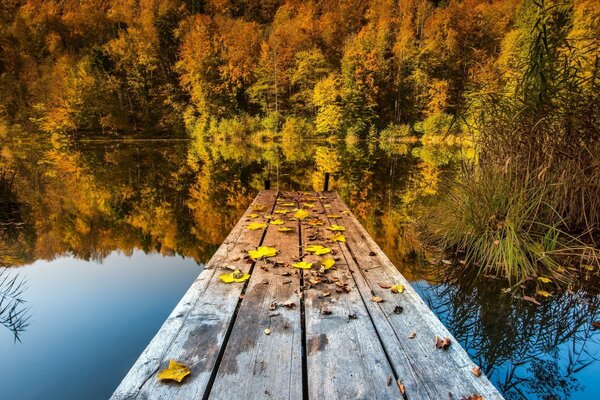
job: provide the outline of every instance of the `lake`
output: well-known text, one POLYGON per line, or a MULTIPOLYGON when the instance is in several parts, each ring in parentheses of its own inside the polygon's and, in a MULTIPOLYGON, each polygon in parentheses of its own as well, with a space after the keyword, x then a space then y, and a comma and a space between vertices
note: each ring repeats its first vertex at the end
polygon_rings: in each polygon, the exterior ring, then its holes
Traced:
POLYGON ((423 245, 416 226, 433 201, 442 201, 460 160, 474 157, 472 148, 409 142, 358 143, 305 141, 244 143, 221 141, 209 144, 196 140, 141 140, 33 141, 13 139, 0 143, 0 170, 11 177, 0 197, 5 205, 0 212, 0 264, 10 266, 0 274, 0 292, 5 295, 0 306, 0 399, 107 399, 257 193, 268 179, 272 188, 284 190, 322 190, 325 172, 331 173, 331 188, 337 191, 370 234, 494 383, 508 399, 592 399, 599 391, 600 330, 594 330, 591 322, 598 320, 599 289, 593 285, 574 285, 535 305, 507 292, 504 281, 444 265, 433 249, 423 245))

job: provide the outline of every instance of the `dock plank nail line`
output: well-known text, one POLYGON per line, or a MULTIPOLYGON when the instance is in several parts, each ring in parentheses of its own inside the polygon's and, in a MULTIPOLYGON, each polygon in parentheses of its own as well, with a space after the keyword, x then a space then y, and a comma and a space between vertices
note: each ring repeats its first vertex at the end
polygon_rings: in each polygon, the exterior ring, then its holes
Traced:
POLYGON ((284 192, 262 190, 189 289, 113 394, 111 400, 144 399, 399 399, 420 400, 459 399, 477 394, 488 400, 504 398, 485 376, 475 377, 471 371, 474 364, 460 345, 381 250, 335 192, 284 192), (293 230, 284 234, 277 229, 283 225, 268 225, 264 230, 248 231, 249 214, 259 213, 258 220, 267 221, 266 216, 288 202, 310 211, 310 216, 303 221, 293 219, 293 214, 273 214, 293 230), (181 384, 160 382, 156 378, 157 372, 166 366, 170 358, 190 366, 191 373, 181 384), (280 253, 269 261, 259 260, 249 264, 244 259, 247 251, 261 245, 276 247, 280 253), (224 284, 218 279, 226 266, 234 266, 252 275, 244 284, 224 284), (345 226, 346 243, 332 243, 327 227, 334 224, 345 226), (331 248, 333 254, 321 256, 305 253, 306 245, 318 244, 331 248), (453 344, 446 350, 435 349, 433 340, 436 335, 450 338, 453 344), (335 267, 319 274, 320 260, 329 256, 336 258, 335 267), (380 287, 379 283, 405 285, 405 293, 397 294, 380 287), (290 265, 300 260, 314 263, 310 270, 293 269, 290 265), (378 303, 371 300, 374 294, 384 300, 378 303), (403 308, 402 314, 393 313, 398 306, 403 308), (262 211, 254 211, 259 204, 265 207, 262 211), (336 213, 340 218, 327 217, 336 213))

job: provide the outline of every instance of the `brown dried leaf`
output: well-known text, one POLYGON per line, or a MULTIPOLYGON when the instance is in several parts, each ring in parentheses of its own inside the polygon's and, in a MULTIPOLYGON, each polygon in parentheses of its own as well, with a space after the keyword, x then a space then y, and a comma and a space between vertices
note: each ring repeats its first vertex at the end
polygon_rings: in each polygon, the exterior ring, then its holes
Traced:
POLYGON ((412 332, 408 337, 410 339, 414 339, 416 336, 416 332, 412 332))
POLYGON ((390 289, 391 287, 391 285, 389 284, 383 283, 379 283, 379 286, 384 289, 390 289))
POLYGON ((482 372, 480 367, 478 366, 474 366, 471 370, 474 376, 479 377, 482 375, 482 372))
POLYGON ((451 341, 449 338, 445 337, 441 337, 435 336, 434 339, 435 346, 437 349, 441 349, 445 350, 451 345, 451 341))
POLYGON ((401 380, 398 380, 397 383, 398 386, 400 391, 403 396, 406 394, 406 391, 404 386, 401 380))
POLYGON ((384 301, 381 297, 377 296, 373 296, 371 300, 374 302, 379 303, 384 302, 384 301))

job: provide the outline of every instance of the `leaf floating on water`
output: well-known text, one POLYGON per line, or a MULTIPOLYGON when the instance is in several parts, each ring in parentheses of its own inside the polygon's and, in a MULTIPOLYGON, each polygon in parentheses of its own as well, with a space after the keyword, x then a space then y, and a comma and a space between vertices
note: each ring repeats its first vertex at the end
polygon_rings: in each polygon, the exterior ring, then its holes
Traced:
POLYGON ((374 302, 379 303, 384 302, 384 301, 381 297, 377 296, 373 296, 371 300, 374 302))
POLYGON ((326 229, 336 232, 334 231, 344 231, 347 229, 343 226, 337 225, 331 225, 331 226, 326 229))
POLYGON ((247 227, 248 230, 257 230, 266 228, 267 224, 265 223, 258 222, 254 222, 247 225, 247 227))
POLYGON ((600 321, 593 321, 592 324, 592 328, 596 330, 599 329, 600 329, 600 321))
POLYGON ((471 370, 474 376, 479 377, 482 375, 482 372, 480 367, 478 366, 474 366, 471 370))
POLYGON ((282 227, 277 230, 280 232, 288 232, 292 231, 292 229, 288 227, 282 227))
POLYGON ((249 255, 252 259, 257 260, 263 258, 274 257, 277 253, 277 249, 271 247, 265 246, 261 246, 257 248, 259 249, 247 251, 249 255))
POLYGON ((332 242, 339 242, 346 243, 346 239, 344 235, 340 234, 335 234, 331 239, 332 242))
POLYGON ((331 249, 320 245, 310 245, 306 247, 305 251, 310 253, 314 253, 316 255, 322 255, 327 254, 331 252, 331 249))
POLYGON ((321 261, 321 263, 322 267, 327 270, 328 269, 329 269, 336 264, 335 260, 332 258, 327 258, 321 261))
POLYGON ((157 378, 159 380, 173 380, 179 382, 181 382, 186 376, 190 374, 189 368, 185 365, 173 360, 169 360, 169 364, 167 369, 162 370, 158 373, 157 378))
POLYGON ((312 263, 301 261, 300 262, 292 264, 293 267, 296 268, 305 269, 309 269, 312 267, 312 263))
POLYGON ((435 346, 437 349, 441 349, 445 350, 451 345, 451 341, 449 338, 445 337, 442 338, 442 337, 435 336, 434 338, 435 346))
POLYGON ((537 289, 536 294, 541 296, 544 297, 551 297, 552 295, 552 294, 546 291, 542 290, 538 290, 537 289))
POLYGON ((284 221, 279 219, 277 219, 270 221, 270 224, 273 225, 283 225, 284 223, 284 221))
POLYGON ((405 291, 405 287, 404 286, 399 284, 400 285, 395 285, 391 286, 391 292, 396 293, 403 293, 405 291))
POLYGON ((234 272, 221 274, 219 277, 221 281, 228 284, 233 282, 240 283, 245 281, 251 276, 247 273, 243 273, 239 270, 235 270, 234 272))
POLYGON ((540 277, 536 278, 539 279, 537 280, 543 283, 548 283, 552 282, 550 278, 540 276, 540 277))
POLYGON ((310 215, 309 212, 308 212, 304 210, 299 210, 294 213, 294 217, 298 219, 299 220, 303 220, 307 218, 310 215))
POLYGON ((532 303, 537 305, 541 305, 541 303, 534 298, 529 296, 524 295, 522 298, 524 300, 532 303))

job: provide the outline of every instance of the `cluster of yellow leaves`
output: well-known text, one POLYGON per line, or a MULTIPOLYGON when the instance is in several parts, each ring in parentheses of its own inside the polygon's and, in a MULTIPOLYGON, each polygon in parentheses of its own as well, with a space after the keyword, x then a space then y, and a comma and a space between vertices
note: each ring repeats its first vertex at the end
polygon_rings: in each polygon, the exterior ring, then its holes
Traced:
POLYGON ((236 270, 230 273, 225 273, 220 275, 219 277, 221 281, 228 284, 233 282, 240 283, 245 281, 249 279, 250 275, 246 273, 242 273, 241 271, 236 269, 236 270))
POLYGON ((248 251, 249 256, 253 259, 256 260, 263 258, 274 257, 277 253, 277 249, 276 249, 272 247, 265 246, 261 246, 256 249, 257 250, 252 250, 248 251))
POLYGON ((173 380, 179 382, 181 382, 186 376, 190 374, 189 368, 185 365, 173 360, 169 360, 169 364, 167 369, 162 370, 158 373, 157 378, 159 380, 173 380))
POLYGON ((316 255, 322 255, 327 254, 331 252, 331 249, 320 245, 310 245, 306 247, 305 251, 310 253, 314 253, 316 255))
POLYGON ((247 225, 247 227, 248 230, 257 230, 266 228, 267 224, 265 223, 258 222, 254 222, 247 225))

